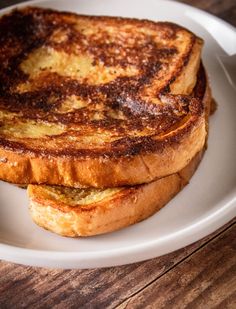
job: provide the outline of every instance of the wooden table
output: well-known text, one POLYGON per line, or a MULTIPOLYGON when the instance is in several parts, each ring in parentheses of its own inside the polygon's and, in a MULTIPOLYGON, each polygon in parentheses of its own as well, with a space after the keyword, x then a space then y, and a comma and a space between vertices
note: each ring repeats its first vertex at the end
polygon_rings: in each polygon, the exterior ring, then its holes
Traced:
MULTIPOLYGON (((143 262, 130 265, 103 269, 81 270, 52 270, 18 265, 6 262, 0 262, 0 308, 46 308, 133 308, 201 308, 205 309, 212 308, 236 308, 236 220, 233 220, 223 227, 207 237, 189 246, 164 256, 143 262)), ((236 25, 236 2, 232 0, 221 1, 217 0, 198 0, 188 1, 183 2, 191 4, 210 12, 236 25)), ((22 1, 0 0, 0 8, 22 1)))

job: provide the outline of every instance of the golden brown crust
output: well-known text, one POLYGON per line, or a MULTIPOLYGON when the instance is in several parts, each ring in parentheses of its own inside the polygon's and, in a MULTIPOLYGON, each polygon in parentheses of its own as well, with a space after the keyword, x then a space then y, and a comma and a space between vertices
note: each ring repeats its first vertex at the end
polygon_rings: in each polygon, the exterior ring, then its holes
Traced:
POLYGON ((144 183, 176 172, 184 167, 203 146, 206 134, 201 93, 206 85, 195 86, 199 65, 202 40, 180 26, 169 23, 157 23, 144 20, 127 19, 107 17, 90 17, 35 8, 27 8, 20 11, 16 11, 0 19, 0 34, 2 50, 0 57, 0 151, 0 178, 10 182, 23 183, 46 183, 77 187, 82 186, 107 187, 144 183), (87 63, 89 70, 84 66, 75 69, 74 63, 87 63))
POLYGON ((170 146, 166 146, 164 150, 157 154, 145 154, 129 158, 125 157, 119 159, 109 160, 105 158, 98 159, 78 160, 73 160, 66 158, 43 158, 27 156, 28 155, 20 156, 19 154, 0 150, 1 163, 0 164, 0 172, 1 178, 10 182, 22 184, 29 183, 38 183, 57 184, 74 187, 81 187, 85 186, 102 187, 123 186, 121 185, 144 183, 149 182, 158 177, 163 177, 178 171, 186 165, 191 157, 203 147, 205 136, 205 124, 203 120, 200 127, 194 130, 182 142, 175 145, 174 149, 170 146))
POLYGON ((80 236, 90 236, 114 231, 136 223, 147 218, 156 212, 161 208, 172 198, 186 185, 196 169, 202 157, 203 151, 200 151, 188 165, 180 172, 163 178, 148 184, 138 186, 124 189, 109 200, 82 206, 67 206, 59 201, 45 199, 44 191, 42 186, 38 186, 28 185, 28 192, 30 199, 30 213, 33 220, 40 226, 63 236, 75 237, 80 236))

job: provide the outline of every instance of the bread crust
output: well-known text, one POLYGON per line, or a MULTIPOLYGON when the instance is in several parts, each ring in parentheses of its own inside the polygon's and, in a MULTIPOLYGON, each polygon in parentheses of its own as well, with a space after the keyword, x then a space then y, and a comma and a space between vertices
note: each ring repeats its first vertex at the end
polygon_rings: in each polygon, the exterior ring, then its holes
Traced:
POLYGON ((47 200, 41 186, 28 185, 28 193, 30 200, 30 204, 29 208, 30 214, 35 223, 44 228, 60 235, 72 237, 97 235, 114 231, 123 228, 141 221, 152 215, 164 206, 169 201, 186 185, 196 169, 202 158, 203 150, 201 150, 183 170, 178 173, 168 176, 148 184, 127 188, 116 194, 112 199, 83 206, 69 206, 64 204, 59 201, 47 200))

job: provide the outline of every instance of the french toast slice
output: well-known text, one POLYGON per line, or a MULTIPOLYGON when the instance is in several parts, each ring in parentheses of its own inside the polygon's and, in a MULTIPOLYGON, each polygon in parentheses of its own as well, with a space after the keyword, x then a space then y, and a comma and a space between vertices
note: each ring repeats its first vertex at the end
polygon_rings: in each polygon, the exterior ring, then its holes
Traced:
POLYGON ((202 101, 194 92, 203 41, 188 30, 173 23, 112 17, 85 16, 39 8, 28 7, 3 16, 0 21, 0 179, 19 184, 47 184, 77 187, 112 187, 145 183, 180 171, 202 148, 205 141, 206 131, 202 101))
MULTIPOLYGON (((77 189, 60 186, 36 185, 28 185, 28 195, 30 200, 30 204, 29 208, 31 217, 35 223, 44 228, 61 235, 73 237, 82 236, 90 236, 114 231, 125 227, 145 219, 155 213, 167 203, 187 184, 197 168, 202 158, 207 143, 181 171, 146 184, 141 185, 102 189, 94 188, 77 189)), ((199 94, 202 93, 202 101, 205 112, 205 121, 207 130, 211 104, 211 93, 202 67, 197 81, 199 94)))
POLYGON ((43 228, 62 236, 74 237, 83 236, 91 236, 115 231, 139 222, 149 217, 155 213, 168 203, 188 182, 201 160, 203 154, 203 150, 197 153, 188 165, 179 172, 159 179, 150 183, 128 187, 106 188, 107 189, 89 188, 79 189, 59 186, 37 185, 28 185, 28 193, 30 200, 29 212, 31 217, 36 224, 43 228))

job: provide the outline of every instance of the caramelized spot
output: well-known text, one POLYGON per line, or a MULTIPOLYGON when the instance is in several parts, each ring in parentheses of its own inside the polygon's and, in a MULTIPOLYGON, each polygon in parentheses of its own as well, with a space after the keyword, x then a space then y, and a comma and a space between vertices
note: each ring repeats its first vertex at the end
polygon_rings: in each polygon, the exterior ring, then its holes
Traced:
POLYGON ((90 188, 86 189, 79 189, 69 188, 57 186, 43 186, 44 189, 45 199, 49 199, 54 201, 58 201, 58 200, 62 203, 68 204, 72 206, 87 205, 91 204, 95 202, 97 203, 98 202, 110 199, 117 193, 122 191, 122 188, 95 189, 90 188))

